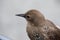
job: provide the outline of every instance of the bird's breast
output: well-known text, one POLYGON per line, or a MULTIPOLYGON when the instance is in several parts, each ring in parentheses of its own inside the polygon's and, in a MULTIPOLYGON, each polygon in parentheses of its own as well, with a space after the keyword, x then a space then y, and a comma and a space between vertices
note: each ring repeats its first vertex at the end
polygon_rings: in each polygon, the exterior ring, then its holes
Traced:
POLYGON ((38 29, 34 27, 35 28, 31 27, 33 28, 27 27, 27 33, 30 39, 33 40, 43 40, 44 38, 42 34, 41 36, 41 34, 38 30, 38 29))
POLYGON ((40 40, 44 39, 48 39, 48 37, 47 33, 50 32, 50 27, 46 26, 45 26, 41 28, 42 27, 37 27, 33 25, 28 24, 27 27, 27 33, 31 40, 33 37, 33 40, 36 39, 42 39, 40 40))
POLYGON ((41 34, 39 29, 38 28, 38 27, 33 26, 35 25, 29 25, 28 23, 27 28, 27 33, 30 39, 34 38, 32 39, 35 40, 43 40, 44 39, 42 34, 41 34))

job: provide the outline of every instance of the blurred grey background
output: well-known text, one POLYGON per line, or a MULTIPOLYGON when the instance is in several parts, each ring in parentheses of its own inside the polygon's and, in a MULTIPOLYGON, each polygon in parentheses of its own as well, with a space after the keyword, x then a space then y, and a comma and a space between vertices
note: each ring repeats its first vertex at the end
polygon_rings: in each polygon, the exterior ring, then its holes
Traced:
POLYGON ((0 0, 0 35, 3 35, 8 37, 12 39, 13 40, 29 40, 29 39, 26 32, 26 25, 27 23, 25 19, 20 17, 14 16, 17 14, 24 13, 28 10, 32 9, 36 9, 40 11, 44 14, 46 18, 51 20, 52 21, 56 24, 60 26, 60 1, 58 0, 0 0))

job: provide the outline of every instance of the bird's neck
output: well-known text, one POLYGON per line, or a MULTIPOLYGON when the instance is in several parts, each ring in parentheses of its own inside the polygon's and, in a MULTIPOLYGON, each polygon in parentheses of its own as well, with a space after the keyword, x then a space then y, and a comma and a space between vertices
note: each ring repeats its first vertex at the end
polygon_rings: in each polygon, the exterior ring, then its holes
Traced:
POLYGON ((31 25, 38 26, 43 26, 45 22, 45 20, 43 21, 37 20, 39 21, 33 22, 27 22, 31 25))

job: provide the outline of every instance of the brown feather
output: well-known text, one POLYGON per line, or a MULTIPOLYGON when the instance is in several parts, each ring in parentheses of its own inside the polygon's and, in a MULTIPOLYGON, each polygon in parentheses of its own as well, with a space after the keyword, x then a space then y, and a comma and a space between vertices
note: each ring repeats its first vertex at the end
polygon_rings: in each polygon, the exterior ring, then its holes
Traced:
POLYGON ((37 10, 30 10, 27 12, 26 13, 24 17, 27 21, 27 30, 26 30, 28 35, 30 39, 31 40, 60 40, 60 29, 58 29, 54 23, 49 20, 45 19, 45 18, 42 13, 37 10))

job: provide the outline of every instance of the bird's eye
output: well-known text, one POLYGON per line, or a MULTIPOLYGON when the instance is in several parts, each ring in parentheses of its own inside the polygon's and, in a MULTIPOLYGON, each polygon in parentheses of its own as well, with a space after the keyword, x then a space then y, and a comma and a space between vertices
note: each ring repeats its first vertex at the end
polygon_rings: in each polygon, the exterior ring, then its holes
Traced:
POLYGON ((27 18, 30 18, 30 16, 27 16, 27 18))

